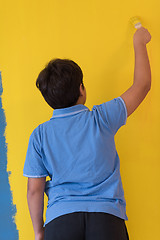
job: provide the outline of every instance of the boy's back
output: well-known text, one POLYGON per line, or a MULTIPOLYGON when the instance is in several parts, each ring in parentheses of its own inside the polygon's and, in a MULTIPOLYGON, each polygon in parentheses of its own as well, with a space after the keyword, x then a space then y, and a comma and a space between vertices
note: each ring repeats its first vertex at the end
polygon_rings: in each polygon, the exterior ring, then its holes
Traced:
POLYGON ((124 101, 119 97, 100 105, 95 105, 91 111, 84 105, 80 104, 67 108, 53 110, 53 117, 48 121, 38 126, 31 135, 28 148, 24 170, 24 175, 30 177, 41 177, 50 176, 51 180, 47 182, 45 190, 49 200, 46 216, 46 224, 55 218, 61 215, 77 211, 102 212, 106 212, 127 220, 124 195, 120 174, 120 164, 114 141, 114 136, 118 129, 126 123, 127 115, 127 110, 124 101))

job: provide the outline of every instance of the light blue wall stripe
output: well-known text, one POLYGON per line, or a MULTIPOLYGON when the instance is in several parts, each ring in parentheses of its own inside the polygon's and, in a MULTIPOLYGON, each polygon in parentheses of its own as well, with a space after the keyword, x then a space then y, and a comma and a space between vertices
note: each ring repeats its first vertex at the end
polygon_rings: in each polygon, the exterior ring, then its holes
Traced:
POLYGON ((6 121, 4 111, 2 108, 2 101, 1 97, 3 90, 2 86, 1 71, 0 73, 0 240, 15 240, 19 239, 19 234, 14 221, 14 217, 16 213, 16 207, 17 206, 13 205, 12 198, 12 193, 10 189, 9 180, 9 176, 10 172, 7 172, 7 145, 6 143, 4 134, 6 125, 6 121))

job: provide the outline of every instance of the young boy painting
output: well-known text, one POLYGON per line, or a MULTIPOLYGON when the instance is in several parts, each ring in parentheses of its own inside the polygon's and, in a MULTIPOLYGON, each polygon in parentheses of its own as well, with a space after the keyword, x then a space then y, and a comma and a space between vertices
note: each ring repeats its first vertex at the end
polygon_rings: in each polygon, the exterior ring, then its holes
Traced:
POLYGON ((83 82, 83 74, 81 69, 74 61, 67 59, 55 59, 50 61, 47 65, 40 73, 35 84, 41 92, 45 100, 54 110, 51 119, 39 125, 35 128, 30 136, 23 173, 28 179, 27 199, 35 235, 35 240, 125 240, 129 239, 128 232, 125 223, 128 218, 126 214, 126 205, 120 172, 120 162, 115 145, 114 137, 120 127, 126 124, 127 117, 131 115, 144 99, 151 87, 151 73, 146 44, 151 40, 151 36, 147 29, 142 27, 134 33, 133 41, 135 56, 134 80, 132 86, 128 89, 120 96, 109 101, 98 105, 94 105, 91 112, 85 104, 86 100, 86 89, 83 82), (45 224, 43 220, 44 191, 48 198, 48 203, 45 224), (50 180, 46 181, 46 176, 50 176, 50 180))

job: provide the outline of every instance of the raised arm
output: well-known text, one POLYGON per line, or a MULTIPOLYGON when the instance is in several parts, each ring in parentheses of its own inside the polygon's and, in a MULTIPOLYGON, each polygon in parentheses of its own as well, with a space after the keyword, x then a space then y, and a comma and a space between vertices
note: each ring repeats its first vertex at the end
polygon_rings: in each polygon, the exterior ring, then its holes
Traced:
POLYGON ((126 105, 128 116, 130 116, 140 104, 142 102, 149 91, 151 87, 151 72, 149 60, 147 52, 146 44, 151 40, 151 36, 147 29, 143 27, 142 27, 136 31, 133 38, 133 42, 135 54, 135 62, 134 77, 134 81, 132 86, 120 96, 124 101, 126 105))

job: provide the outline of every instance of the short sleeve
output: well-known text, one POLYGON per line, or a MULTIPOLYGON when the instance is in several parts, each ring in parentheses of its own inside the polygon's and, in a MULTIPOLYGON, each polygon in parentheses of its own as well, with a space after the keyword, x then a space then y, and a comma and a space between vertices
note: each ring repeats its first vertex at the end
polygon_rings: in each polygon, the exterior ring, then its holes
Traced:
POLYGON ((25 160, 23 171, 23 176, 36 178, 40 177, 44 177, 48 176, 48 174, 47 170, 44 165, 42 160, 41 149, 41 144, 40 127, 38 126, 32 133, 30 136, 29 140, 28 147, 25 160))
POLYGON ((104 121, 114 134, 116 134, 116 133, 120 127, 126 124, 127 118, 127 109, 124 100, 120 97, 119 97, 112 99, 112 100, 99 105, 94 106, 98 109, 101 116, 104 121))

